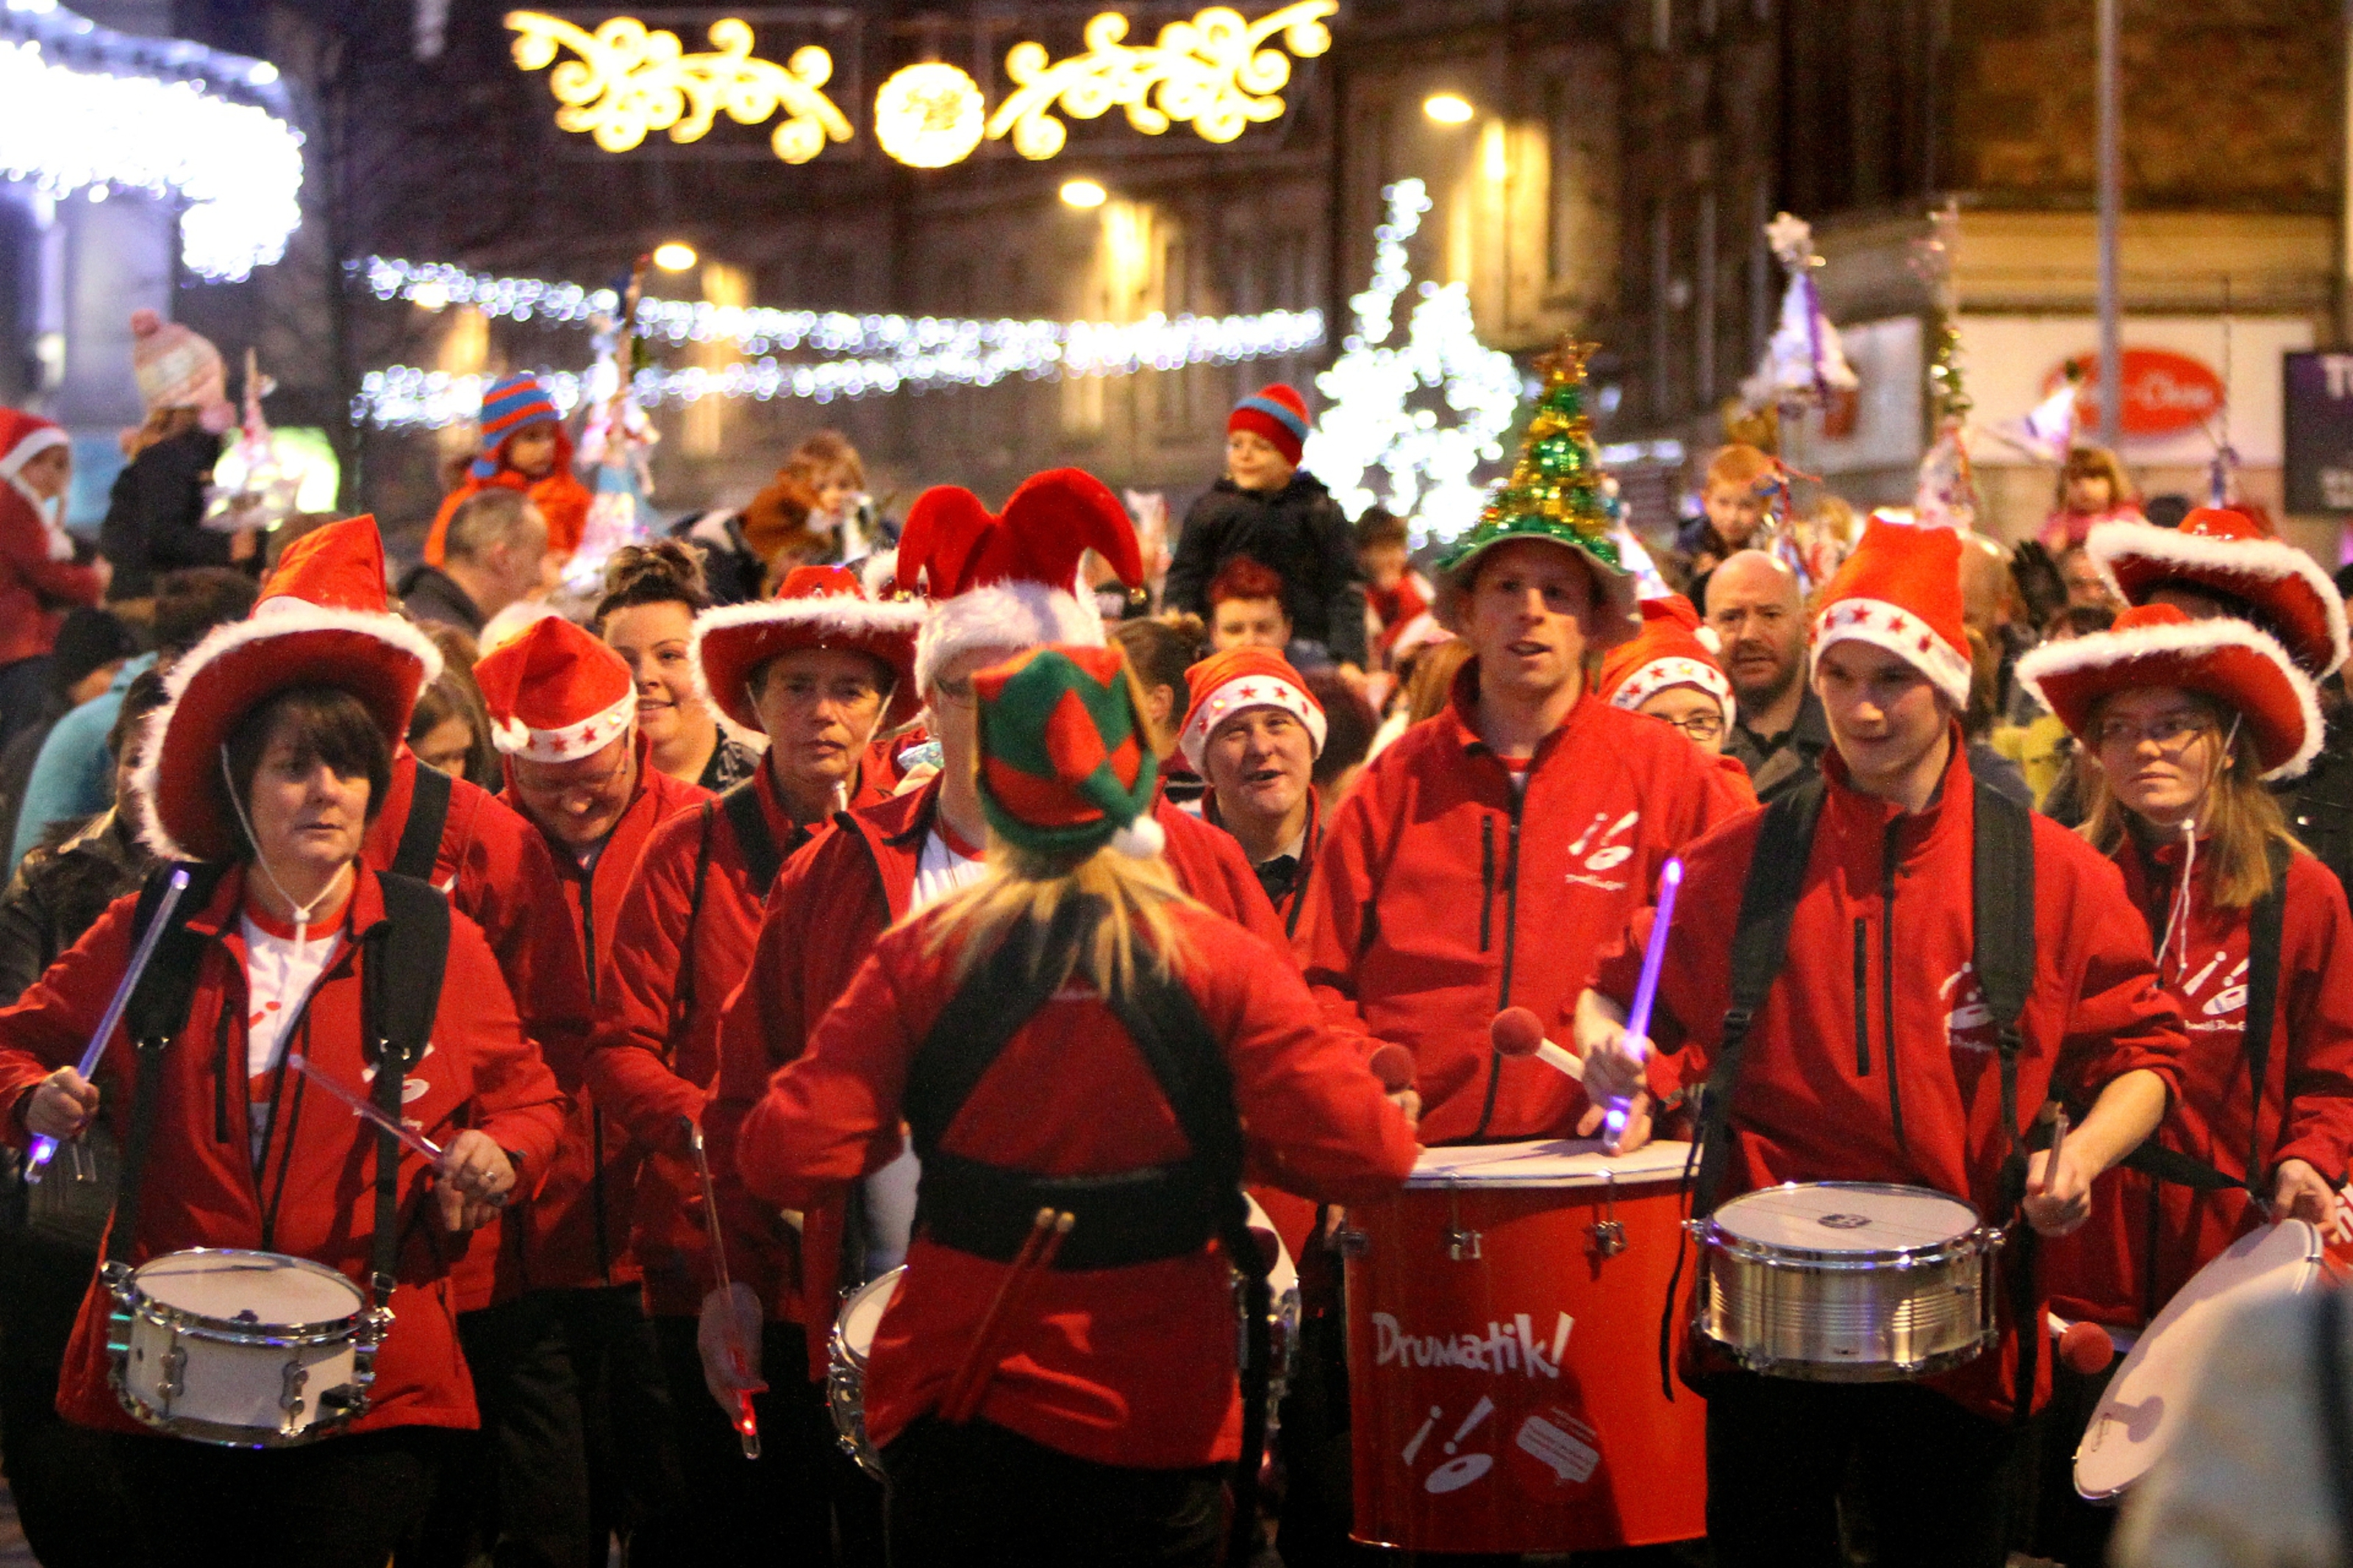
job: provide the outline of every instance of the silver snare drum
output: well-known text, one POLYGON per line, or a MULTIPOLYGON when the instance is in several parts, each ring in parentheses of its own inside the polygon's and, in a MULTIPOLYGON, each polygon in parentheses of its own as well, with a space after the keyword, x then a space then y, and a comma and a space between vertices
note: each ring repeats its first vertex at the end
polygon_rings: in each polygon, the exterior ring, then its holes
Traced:
POLYGON ((1931 1189, 1886 1184, 1790 1184, 1742 1194, 1693 1225, 1702 1248, 1695 1328, 1750 1371, 1797 1380, 1847 1383, 1905 1381, 1931 1375, 1970 1362, 1997 1338, 1990 1262, 2001 1238, 1968 1203, 1931 1189))
POLYGON ((875 1334, 906 1270, 902 1264, 858 1289, 844 1301, 829 1336, 827 1399, 840 1448, 878 1481, 885 1479, 880 1458, 868 1438, 863 1411, 863 1382, 875 1334))

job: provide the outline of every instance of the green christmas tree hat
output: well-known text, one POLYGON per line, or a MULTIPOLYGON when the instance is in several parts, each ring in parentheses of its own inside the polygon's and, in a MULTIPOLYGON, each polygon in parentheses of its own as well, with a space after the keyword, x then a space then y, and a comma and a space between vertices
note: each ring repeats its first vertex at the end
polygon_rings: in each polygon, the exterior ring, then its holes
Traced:
POLYGON ((1617 510, 1586 409, 1586 361, 1594 345, 1565 340, 1556 351, 1535 361, 1546 381, 1513 474, 1491 497, 1476 526, 1460 538, 1437 564, 1441 574, 1439 618, 1457 631, 1467 590, 1478 559, 1491 548, 1520 540, 1541 540, 1575 552, 1591 570, 1599 595, 1631 632, 1637 582, 1623 567, 1612 534, 1617 510))
POLYGON ((1048 646, 1024 653, 974 678, 978 704, 979 795, 991 829, 1011 844, 1033 850, 1082 857, 1110 844, 1134 858, 1147 858, 1161 852, 1166 834, 1152 816, 1159 761, 1149 745, 1119 650, 1101 647, 1048 646))

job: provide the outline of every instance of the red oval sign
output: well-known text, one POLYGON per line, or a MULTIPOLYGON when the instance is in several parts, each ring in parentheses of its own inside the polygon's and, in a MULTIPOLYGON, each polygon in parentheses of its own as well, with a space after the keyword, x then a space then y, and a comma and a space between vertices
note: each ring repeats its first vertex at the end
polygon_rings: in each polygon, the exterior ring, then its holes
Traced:
MULTIPOLYGON (((2196 428, 2221 412, 2226 397, 2223 383, 2210 366, 2190 355, 2169 350, 2127 347, 2122 351, 2123 399, 2120 421, 2122 432, 2127 437, 2159 437, 2196 428)), ((2099 415, 2097 396, 2098 354, 2093 352, 2081 354, 2055 368, 2044 378, 2045 395, 2061 386, 2070 363, 2079 369, 2078 428, 2088 433, 2097 429, 2099 415)))

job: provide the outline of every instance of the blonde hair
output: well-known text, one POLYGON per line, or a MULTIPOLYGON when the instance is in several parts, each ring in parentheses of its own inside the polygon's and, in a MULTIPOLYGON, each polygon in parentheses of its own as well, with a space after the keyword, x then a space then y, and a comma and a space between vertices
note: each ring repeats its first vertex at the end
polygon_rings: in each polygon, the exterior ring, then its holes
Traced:
POLYGON ((2137 492, 2118 455, 2105 447, 2084 444, 2072 448, 2060 469, 2056 480, 2055 505, 2063 510, 2067 503, 2067 487, 2072 480, 2081 478, 2098 478, 2105 479, 2109 486, 2111 509, 2137 502, 2137 492))
MULTIPOLYGON (((2200 742, 2212 742, 2217 759, 2204 816, 2208 844, 2200 853, 2213 865, 2212 900, 2219 909, 2248 909, 2272 889, 2268 847, 2276 840, 2293 852, 2307 852, 2289 829, 2280 805, 2261 782, 2262 767, 2249 727, 2241 722, 2231 742, 2229 767, 2219 765, 2223 735, 2230 734, 2234 715, 2216 700, 2198 691, 2186 692, 2209 722, 2200 742)), ((2090 765, 2084 770, 2087 810, 2081 834, 2103 855, 2113 857, 2137 819, 2110 786, 2094 745, 2087 738, 2082 753, 2090 765)), ((2093 706, 2084 733, 2096 737, 2110 700, 2105 697, 2093 706)))
POLYGON ((1074 954, 1059 955, 1069 967, 1050 978, 1058 986, 1076 973, 1105 996, 1126 994, 1133 988, 1142 961, 1158 976, 1171 979, 1182 972, 1187 960, 1186 945, 1171 912, 1175 906, 1192 903, 1161 858, 1138 859, 1106 846, 1078 858, 1022 848, 992 837, 982 879, 951 895, 935 908, 926 950, 935 955, 953 942, 958 944, 954 968, 959 981, 1025 925, 1031 927, 1029 965, 1033 975, 1049 955, 1041 936, 1069 899, 1090 900, 1102 910, 1088 940, 1074 954))

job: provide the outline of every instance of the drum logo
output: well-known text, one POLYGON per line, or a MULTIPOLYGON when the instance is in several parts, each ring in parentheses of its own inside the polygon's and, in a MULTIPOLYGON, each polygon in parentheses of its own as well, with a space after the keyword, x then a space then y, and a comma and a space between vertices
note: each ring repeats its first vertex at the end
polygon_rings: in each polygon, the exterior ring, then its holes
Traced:
POLYGON ((1395 1315, 1377 1311, 1370 1317, 1377 1334, 1377 1365, 1459 1367, 1499 1376, 1517 1370, 1530 1379, 1543 1377, 1556 1380, 1575 1321, 1560 1310, 1548 1346, 1535 1341, 1532 1314, 1518 1313, 1509 1326, 1491 1320, 1484 1337, 1474 1331, 1451 1336, 1419 1336, 1405 1332, 1395 1315))
POLYGON ((1847 1213, 1833 1213, 1820 1215, 1817 1223, 1824 1226, 1841 1230, 1853 1230, 1868 1226, 1872 1222, 1868 1215, 1847 1213))

